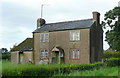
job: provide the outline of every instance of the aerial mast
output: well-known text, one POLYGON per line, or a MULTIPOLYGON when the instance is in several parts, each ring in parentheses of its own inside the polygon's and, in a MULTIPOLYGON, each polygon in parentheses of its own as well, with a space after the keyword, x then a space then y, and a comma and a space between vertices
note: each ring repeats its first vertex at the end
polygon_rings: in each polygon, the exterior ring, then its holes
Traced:
POLYGON ((41 19, 43 16, 43 7, 45 6, 49 6, 45 4, 41 4, 41 19))
POLYGON ((42 19, 43 11, 43 7, 44 5, 42 3, 41 8, 41 17, 42 19))

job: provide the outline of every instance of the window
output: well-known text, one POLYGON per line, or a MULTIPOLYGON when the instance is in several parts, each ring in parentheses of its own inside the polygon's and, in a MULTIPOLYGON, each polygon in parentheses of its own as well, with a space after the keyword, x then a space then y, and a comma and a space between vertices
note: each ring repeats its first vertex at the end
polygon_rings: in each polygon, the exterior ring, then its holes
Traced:
POLYGON ((48 50, 40 50, 41 59, 42 58, 48 58, 48 50))
POLYGON ((40 42, 49 42, 49 33, 41 33, 40 36, 40 42))
POLYGON ((80 40, 80 31, 76 30, 77 31, 70 31, 70 41, 75 41, 80 40))
POLYGON ((70 59, 79 59, 79 50, 77 49, 70 49, 70 59))

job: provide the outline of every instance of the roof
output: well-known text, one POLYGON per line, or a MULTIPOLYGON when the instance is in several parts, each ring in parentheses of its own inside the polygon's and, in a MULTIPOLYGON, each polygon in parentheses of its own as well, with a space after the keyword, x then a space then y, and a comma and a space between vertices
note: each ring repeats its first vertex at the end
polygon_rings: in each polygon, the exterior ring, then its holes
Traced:
POLYGON ((26 38, 25 40, 15 47, 11 49, 11 53, 13 51, 32 51, 33 49, 33 38, 26 38))
POLYGON ((93 25, 94 21, 93 19, 84 19, 86 20, 81 20, 69 21, 63 22, 51 23, 45 24, 39 28, 34 31, 33 32, 33 33, 38 32, 48 32, 55 31, 68 30, 78 29, 85 28, 89 28, 93 25))

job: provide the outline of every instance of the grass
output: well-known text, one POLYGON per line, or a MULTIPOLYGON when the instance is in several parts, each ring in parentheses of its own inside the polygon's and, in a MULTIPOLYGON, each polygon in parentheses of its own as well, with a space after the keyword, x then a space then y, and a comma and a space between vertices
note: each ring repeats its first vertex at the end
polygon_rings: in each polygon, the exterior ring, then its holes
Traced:
MULTIPOLYGON (((120 68, 118 69, 119 68, 117 67, 105 67, 107 68, 104 67, 103 69, 103 67, 99 69, 89 70, 78 72, 76 71, 75 73, 75 71, 71 73, 67 74, 60 74, 62 73, 58 74, 53 75, 55 76, 118 76, 118 70, 119 70, 120 70, 120 68)), ((47 65, 40 65, 26 64, 13 64, 10 62, 6 60, 2 60, 4 61, 0 61, 0 70, 2 70, 4 67, 5 70, 3 71, 7 71, 10 70, 15 69, 15 71, 16 72, 18 72, 22 70, 29 69, 32 71, 30 72, 35 71, 37 71, 33 69, 44 67, 47 68, 51 69, 50 70, 54 68, 54 67, 61 66, 63 65, 58 65, 54 64, 53 66, 53 64, 47 65)), ((14 71, 10 71, 10 72, 14 72, 14 71)), ((1 74, 2 71, 0 71, 1 74)))
POLYGON ((103 68, 92 70, 88 70, 80 72, 73 72, 69 74, 63 74, 59 75, 61 74, 57 75, 53 75, 56 76, 118 76, 118 70, 119 70, 120 70, 120 68, 118 69, 119 68, 117 67, 105 67, 107 68, 103 68))
POLYGON ((2 60, 2 68, 13 68, 20 67, 24 67, 35 66, 31 64, 19 64, 11 63, 10 61, 6 60, 2 60))
POLYGON ((2 60, 0 60, 0 77, 2 74, 2 60))

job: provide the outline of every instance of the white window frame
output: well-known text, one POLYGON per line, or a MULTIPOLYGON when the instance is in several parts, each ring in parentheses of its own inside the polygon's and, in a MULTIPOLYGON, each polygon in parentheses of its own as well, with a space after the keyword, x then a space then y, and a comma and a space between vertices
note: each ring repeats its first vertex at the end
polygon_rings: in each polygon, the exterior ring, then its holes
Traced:
POLYGON ((74 31, 70 31, 70 41, 76 41, 80 40, 80 30, 76 30, 74 31))
POLYGON ((79 54, 80 50, 78 49, 70 49, 70 59, 80 59, 80 52, 79 54))
POLYGON ((46 49, 41 49, 40 52, 40 57, 43 58, 48 58, 48 50, 46 49))
POLYGON ((49 42, 49 33, 40 33, 40 42, 49 42))

